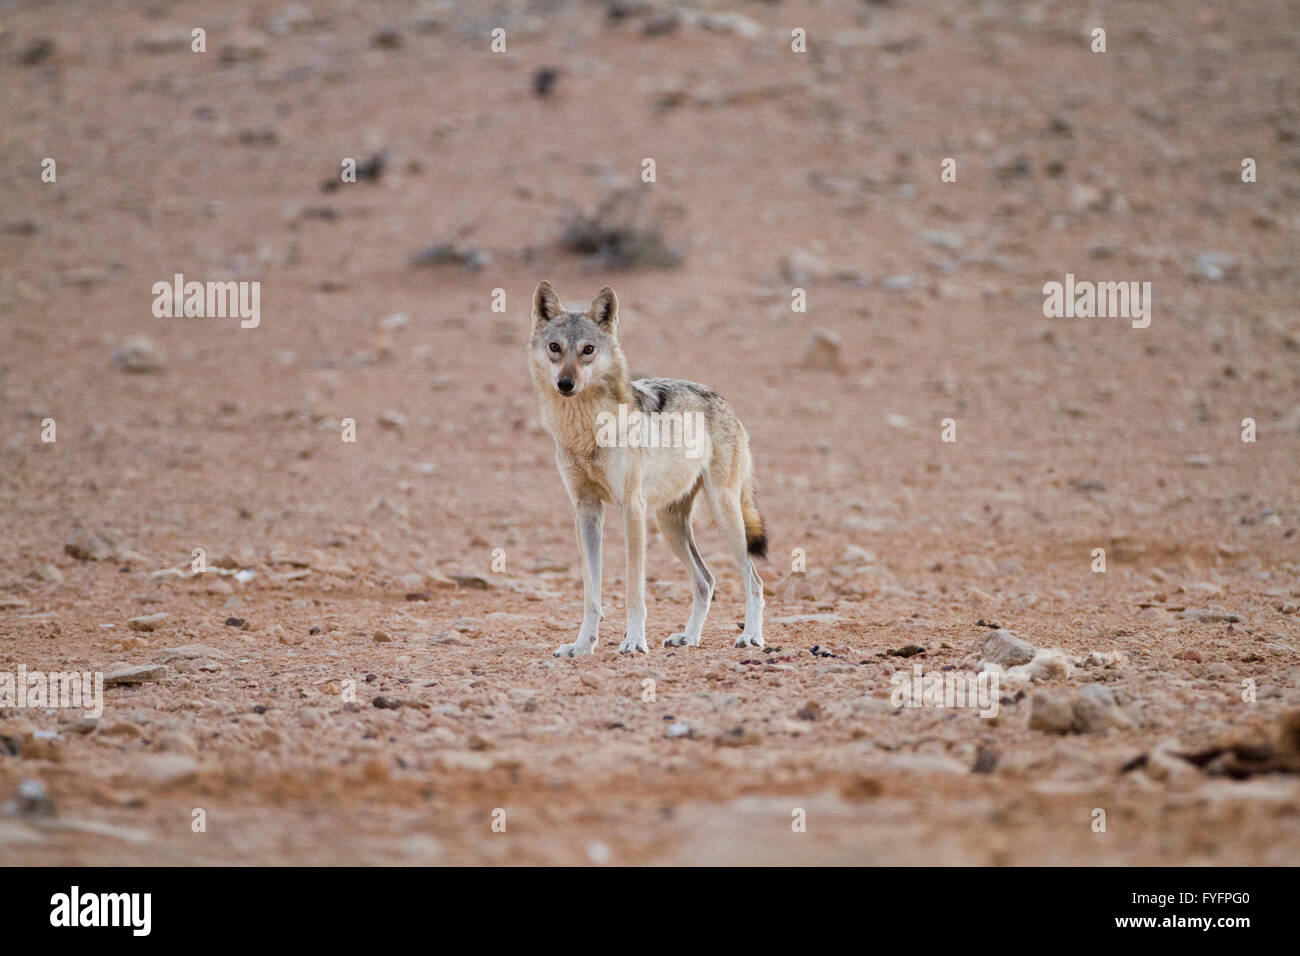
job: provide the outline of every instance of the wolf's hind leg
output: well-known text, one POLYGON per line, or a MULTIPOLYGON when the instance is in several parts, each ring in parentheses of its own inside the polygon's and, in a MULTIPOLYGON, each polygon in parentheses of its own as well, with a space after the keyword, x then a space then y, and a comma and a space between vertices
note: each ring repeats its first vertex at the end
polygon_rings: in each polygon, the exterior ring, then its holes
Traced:
POLYGON ((743 632, 735 642, 736 647, 763 647, 762 618, 764 604, 763 585, 749 555, 740 497, 739 488, 716 487, 706 480, 705 489, 715 520, 738 564, 745 593, 745 619, 743 632))
POLYGON ((695 494, 695 488, 688 495, 656 511, 657 522, 671 550, 687 568, 691 578, 693 590, 692 610, 684 631, 666 638, 663 646, 698 646, 714 589, 714 578, 700 556, 693 539, 690 517, 695 494))

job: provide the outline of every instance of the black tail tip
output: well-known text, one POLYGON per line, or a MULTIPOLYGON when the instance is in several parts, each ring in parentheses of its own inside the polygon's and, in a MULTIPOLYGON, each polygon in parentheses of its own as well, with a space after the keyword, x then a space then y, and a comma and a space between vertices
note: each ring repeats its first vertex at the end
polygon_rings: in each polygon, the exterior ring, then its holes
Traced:
POLYGON ((747 538, 747 546, 749 554, 764 560, 767 560, 768 542, 766 532, 763 531, 755 536, 751 536, 747 538))

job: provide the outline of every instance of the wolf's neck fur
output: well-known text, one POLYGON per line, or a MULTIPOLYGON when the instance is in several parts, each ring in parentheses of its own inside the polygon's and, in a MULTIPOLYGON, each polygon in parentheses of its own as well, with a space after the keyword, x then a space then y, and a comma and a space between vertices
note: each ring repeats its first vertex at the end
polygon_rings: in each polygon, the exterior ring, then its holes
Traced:
POLYGON ((553 435, 560 446, 575 458, 592 458, 596 452, 597 418, 603 411, 617 415, 619 404, 631 405, 633 396, 625 358, 621 350, 616 350, 612 368, 602 379, 592 382, 577 395, 572 397, 561 396, 541 375, 536 376, 535 382, 542 397, 543 408, 553 435))

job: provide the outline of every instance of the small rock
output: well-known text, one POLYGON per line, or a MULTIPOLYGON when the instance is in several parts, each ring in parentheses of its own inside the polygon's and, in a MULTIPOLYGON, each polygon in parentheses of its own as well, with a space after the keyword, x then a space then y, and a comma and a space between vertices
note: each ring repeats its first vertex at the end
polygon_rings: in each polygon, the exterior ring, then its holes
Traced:
POLYGON ((191 644, 170 648, 161 649, 154 655, 154 659, 161 662, 167 662, 178 659, 184 660, 206 658, 220 659, 224 657, 223 652, 208 646, 196 644, 191 644))
POLYGON ((1009 667, 1026 664, 1033 660, 1037 650, 1034 647, 1009 630, 1000 629, 989 632, 983 636, 980 647, 980 655, 983 660, 1009 667))
POLYGON ((793 286, 806 286, 812 279, 825 279, 831 277, 832 269, 826 261, 806 249, 794 249, 782 259, 780 266, 782 277, 793 286))
POLYGON ((1205 608, 1188 608, 1178 613, 1177 617, 1182 620, 1190 620, 1203 623, 1240 623, 1242 618, 1236 614, 1215 609, 1205 608))
POLYGON ((402 37, 399 31, 395 27, 389 26, 379 28, 372 37, 371 41, 374 46, 383 49, 398 49, 402 44, 402 37))
POLYGON ((540 98, 545 98, 552 93, 559 76, 558 69, 551 67, 541 67, 533 75, 533 93, 540 98))
POLYGON ((35 568, 30 572, 29 576, 45 583, 54 584, 60 584, 64 583, 64 577, 59 568, 50 563, 42 563, 35 566, 35 568))
POLYGON ((30 42, 18 55, 18 62, 25 66, 33 66, 42 62, 54 54, 55 48, 54 41, 46 37, 39 37, 30 42))
POLYGON ((100 561, 112 559, 119 553, 119 543, 108 534, 87 529, 78 525, 73 528, 64 546, 65 552, 76 559, 100 561))
POLYGON ((972 773, 992 773, 995 769, 1000 756, 997 750, 986 746, 979 746, 975 760, 971 769, 972 773))
POLYGON ((918 753, 901 753, 892 755, 887 759, 891 769, 924 773, 942 773, 966 775, 969 771, 968 767, 956 759, 945 755, 918 753))
POLYGON ((57 811, 43 784, 37 780, 28 778, 19 782, 14 798, 4 806, 4 815, 18 817, 38 817, 51 818, 57 816, 57 811))
POLYGON ((161 734, 153 741, 152 750, 164 753, 176 753, 194 756, 198 754, 198 745, 192 737, 182 732, 169 731, 161 734))
POLYGON ((886 655, 895 657, 908 658, 927 652, 925 647, 914 644, 909 644, 898 648, 887 650, 886 655))
POLYGON ((472 642, 457 631, 448 629, 441 632, 430 639, 430 643, 436 645, 448 645, 469 646, 472 642))
POLYGON ((131 373, 153 373, 161 370, 165 361, 165 357, 161 350, 148 338, 138 337, 129 340, 114 351, 112 357, 113 362, 120 370, 131 373))
POLYGON ((198 763, 194 756, 185 754, 170 754, 148 755, 140 759, 129 772, 137 782, 150 787, 161 788, 191 782, 198 776, 198 763))
POLYGON ((451 576, 452 580, 461 587, 484 590, 490 589, 491 585, 487 578, 479 574, 470 574, 468 575, 459 574, 451 576))
POLYGON ((829 330, 817 329, 808 336, 802 361, 803 367, 810 370, 827 371, 839 370, 842 341, 839 335, 829 330))
POLYGON ((804 707, 797 711, 796 715, 799 719, 807 721, 817 721, 823 718, 823 710, 820 704, 815 701, 809 701, 804 707))
POLYGON ((148 632, 154 631, 171 616, 165 612, 161 612, 150 615, 136 617, 127 620, 127 624, 132 630, 148 632))
POLYGON ((1099 733, 1111 728, 1127 729, 1134 724, 1122 708, 1115 692, 1101 685, 1092 684, 1077 690, 1039 691, 1032 696, 1029 723, 1030 728, 1053 733, 1099 733))
POLYGON ((130 685, 161 680, 168 676, 169 670, 166 666, 159 664, 148 664, 123 668, 104 674, 104 686, 130 685))
POLYGON ((671 9, 657 11, 651 14, 644 23, 643 32, 645 36, 665 36, 678 30, 682 22, 681 14, 675 9, 671 9))

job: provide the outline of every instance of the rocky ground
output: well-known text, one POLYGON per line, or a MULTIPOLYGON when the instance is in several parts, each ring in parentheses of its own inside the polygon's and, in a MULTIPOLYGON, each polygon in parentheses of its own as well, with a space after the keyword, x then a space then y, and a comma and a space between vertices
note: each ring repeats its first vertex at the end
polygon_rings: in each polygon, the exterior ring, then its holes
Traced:
POLYGON ((1072 3, 582 3, 4 3, 0 36, 0 670, 99 670, 111 675, 101 718, 47 707, 0 707, 0 853, 11 863, 1223 863, 1300 863, 1300 491, 1297 51, 1300 10, 1286 2, 1109 4, 1090 16, 1072 3), (707 381, 729 399, 750 432, 772 544, 764 651, 734 649, 740 582, 715 530, 697 517, 697 536, 719 588, 700 649, 662 650, 689 610, 687 578, 655 532, 648 553, 651 655, 620 659, 624 586, 619 522, 607 520, 605 626, 594 657, 553 660, 581 620, 581 579, 570 510, 531 396, 524 355, 530 291, 545 276, 574 304, 612 283, 622 300, 621 338, 636 372, 707 381), (1044 318, 1042 287, 1071 273, 1084 280, 1152 282, 1152 321, 1044 318), (173 277, 261 282, 261 320, 154 317, 151 286, 173 277), (892 704, 891 674, 997 672, 999 714, 892 704), (343 158, 358 160, 358 182, 339 183, 343 158))

